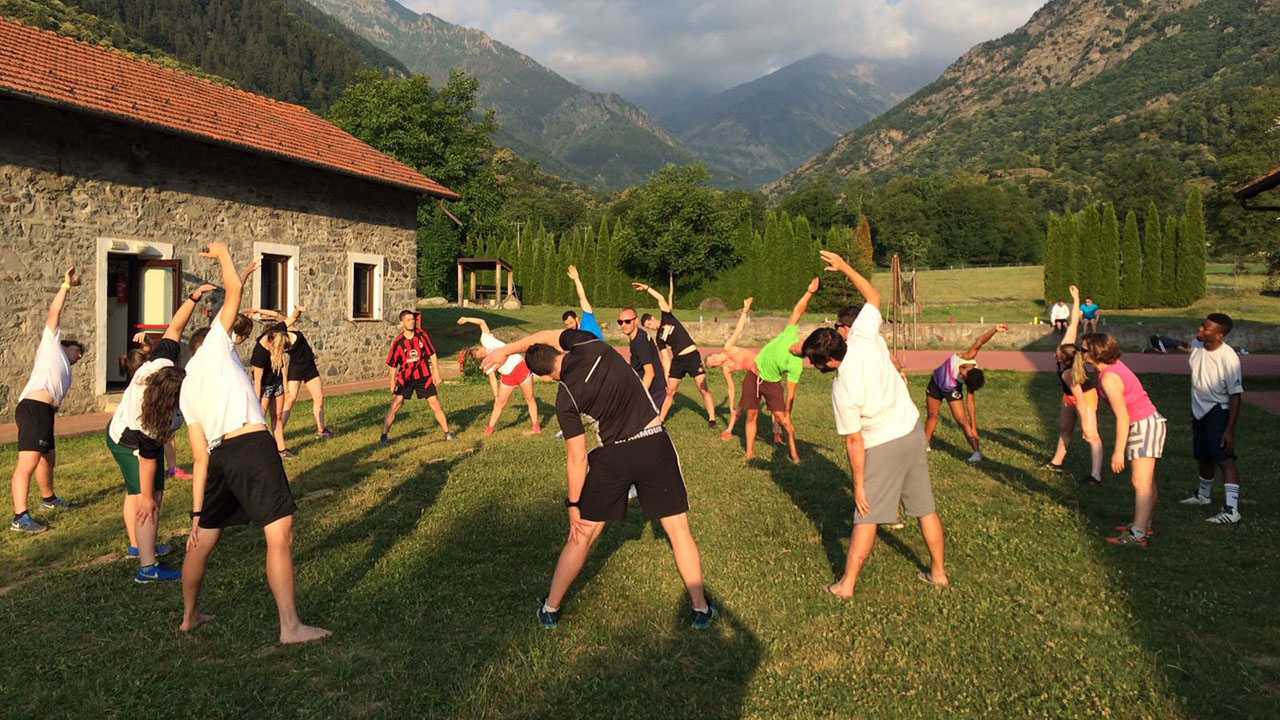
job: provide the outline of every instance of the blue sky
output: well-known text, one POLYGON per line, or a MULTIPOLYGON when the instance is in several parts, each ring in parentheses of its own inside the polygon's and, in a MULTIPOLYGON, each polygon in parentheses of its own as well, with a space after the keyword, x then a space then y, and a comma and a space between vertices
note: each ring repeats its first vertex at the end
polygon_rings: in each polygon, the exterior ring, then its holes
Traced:
POLYGON ((412 9, 433 14, 449 22, 478 28, 574 81, 592 89, 638 95, 675 86, 699 87, 718 91, 755 78, 820 51, 843 57, 954 59, 979 42, 1001 36, 1024 24, 1045 0, 697 0, 399 0, 412 9))

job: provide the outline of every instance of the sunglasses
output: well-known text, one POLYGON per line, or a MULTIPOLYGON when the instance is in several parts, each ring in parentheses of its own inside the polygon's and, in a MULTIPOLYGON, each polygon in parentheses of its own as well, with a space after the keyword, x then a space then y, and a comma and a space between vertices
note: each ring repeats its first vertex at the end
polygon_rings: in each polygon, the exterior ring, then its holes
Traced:
POLYGON ((616 323, 620 326, 631 323, 635 322, 637 318, 633 317, 632 318, 618 319, 616 323))
POLYGON ((838 329, 841 328, 847 328, 850 326, 837 322, 834 323, 834 328, 838 329))

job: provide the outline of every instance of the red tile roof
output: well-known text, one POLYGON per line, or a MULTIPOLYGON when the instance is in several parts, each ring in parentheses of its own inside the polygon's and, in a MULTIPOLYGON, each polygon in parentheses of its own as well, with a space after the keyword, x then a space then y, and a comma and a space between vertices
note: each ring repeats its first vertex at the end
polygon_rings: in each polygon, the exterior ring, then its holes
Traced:
POLYGON ((1240 201, 1244 201, 1252 198, 1264 192, 1275 188, 1280 185, 1280 167, 1265 175, 1255 179, 1248 185, 1238 189, 1233 193, 1235 198, 1240 201))
POLYGON ((0 93, 7 93, 151 128, 447 199, 458 199, 458 194, 362 142, 304 108, 228 87, 118 52, 103 49, 0 18, 0 93))

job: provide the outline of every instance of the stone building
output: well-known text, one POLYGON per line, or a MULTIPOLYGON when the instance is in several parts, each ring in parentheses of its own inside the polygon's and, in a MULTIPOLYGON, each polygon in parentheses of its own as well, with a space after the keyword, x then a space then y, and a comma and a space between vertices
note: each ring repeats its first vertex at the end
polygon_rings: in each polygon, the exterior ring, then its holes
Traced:
MULTIPOLYGON (((176 304, 203 280, 219 284, 216 264, 196 254, 210 240, 225 241, 239 264, 257 259, 263 266, 247 283, 242 307, 264 307, 288 313, 301 304, 307 311, 297 328, 309 337, 326 383, 380 378, 397 311, 415 303, 416 209, 422 195, 455 200, 455 193, 366 145, 304 109, 0 19, 0 289, 4 294, 0 325, 0 413, 9 417, 28 375, 48 305, 67 266, 78 266, 85 280, 68 298, 62 321, 63 338, 82 340, 88 352, 75 369, 63 412, 104 410, 123 386, 116 362, 136 330, 162 332, 176 304)), ((188 329, 202 327, 221 302, 204 302, 188 329)))

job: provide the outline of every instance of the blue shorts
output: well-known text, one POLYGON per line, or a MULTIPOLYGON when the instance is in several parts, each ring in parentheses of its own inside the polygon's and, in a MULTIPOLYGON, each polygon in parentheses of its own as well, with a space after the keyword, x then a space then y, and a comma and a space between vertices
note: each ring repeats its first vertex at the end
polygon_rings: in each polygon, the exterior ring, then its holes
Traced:
POLYGON ((1202 462, 1222 463, 1236 459, 1236 455, 1221 446, 1221 441, 1228 424, 1229 411, 1218 406, 1214 406, 1204 417, 1192 420, 1193 446, 1193 455, 1197 461, 1202 462))

